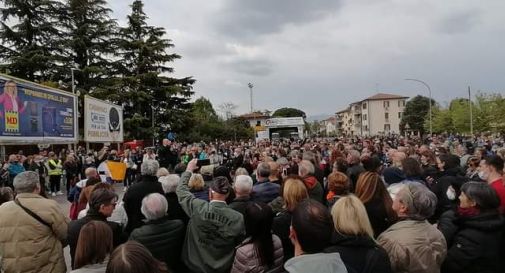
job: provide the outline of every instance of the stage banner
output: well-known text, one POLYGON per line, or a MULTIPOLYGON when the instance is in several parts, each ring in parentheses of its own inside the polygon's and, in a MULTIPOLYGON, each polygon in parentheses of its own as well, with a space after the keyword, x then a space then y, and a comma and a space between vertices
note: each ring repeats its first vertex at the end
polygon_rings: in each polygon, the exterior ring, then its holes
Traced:
POLYGON ((0 144, 11 144, 72 143, 77 141, 77 130, 76 125, 77 117, 76 113, 77 103, 77 97, 71 93, 8 76, 0 73, 0 144))
POLYGON ((86 142, 101 143, 123 142, 123 114, 122 107, 111 103, 88 96, 85 96, 84 103, 84 139, 86 142))

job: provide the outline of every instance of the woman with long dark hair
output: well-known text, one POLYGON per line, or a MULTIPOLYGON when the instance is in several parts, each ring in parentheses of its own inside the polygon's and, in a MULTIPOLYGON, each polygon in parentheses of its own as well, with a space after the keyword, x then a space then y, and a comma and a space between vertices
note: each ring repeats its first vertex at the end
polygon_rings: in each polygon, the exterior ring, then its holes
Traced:
POLYGON ((392 208, 392 200, 378 173, 374 172, 365 172, 360 175, 357 182, 355 194, 364 204, 373 229, 375 238, 376 237, 394 223, 396 219, 395 213, 392 208))
POLYGON ((246 209, 244 217, 246 232, 248 237, 237 249, 235 258, 231 272, 234 273, 252 273, 261 272, 276 273, 282 271, 283 259, 283 250, 281 241, 278 236, 272 234, 273 213, 271 207, 263 203, 250 203, 246 209))
POLYGON ((71 273, 98 272, 105 272, 109 257, 113 249, 113 236, 112 229, 105 223, 101 221, 90 221, 82 227, 80 232, 75 255, 74 264, 75 270, 71 273))
POLYGON ((165 264, 155 259, 149 251, 141 244, 135 241, 128 241, 115 249, 111 256, 105 272, 110 273, 169 273, 165 264))

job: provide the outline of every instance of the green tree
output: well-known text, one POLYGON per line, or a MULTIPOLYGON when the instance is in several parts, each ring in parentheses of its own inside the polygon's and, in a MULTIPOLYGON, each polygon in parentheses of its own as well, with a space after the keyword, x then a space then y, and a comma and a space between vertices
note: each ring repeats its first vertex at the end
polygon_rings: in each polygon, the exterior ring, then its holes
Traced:
POLYGON ((207 99, 203 97, 199 97, 192 105, 191 110, 192 117, 198 122, 214 122, 218 120, 218 117, 215 110, 214 109, 212 103, 207 99))
POLYGON ((148 18, 143 9, 144 3, 138 0, 133 2, 131 6, 132 11, 128 18, 128 25, 119 29, 119 35, 115 42, 117 46, 116 54, 119 59, 115 66, 117 75, 115 79, 114 88, 120 92, 104 92, 108 99, 125 105, 124 115, 125 123, 125 129, 133 133, 131 137, 139 138, 148 134, 157 134, 164 133, 168 127, 178 133, 182 133, 190 129, 188 125, 188 113, 191 105, 188 101, 193 94, 192 84, 196 81, 190 77, 180 78, 169 77, 168 74, 173 73, 173 68, 166 65, 181 57, 174 53, 168 53, 168 50, 174 46, 170 40, 165 38, 166 34, 164 28, 147 25, 148 18), (156 122, 155 131, 151 131, 152 115, 156 122))
POLYGON ((321 132, 322 126, 321 122, 320 122, 316 120, 312 122, 310 126, 310 130, 312 135, 316 135, 318 136, 322 134, 321 132))
POLYGON ((305 120, 306 116, 306 113, 301 110, 294 108, 289 108, 285 107, 287 108, 281 108, 275 111, 272 115, 272 117, 303 117, 305 120))
MULTIPOLYGON (((455 132, 455 130, 450 109, 446 109, 436 106, 438 107, 433 107, 432 112, 433 110, 433 133, 455 132)), ((427 131, 429 128, 429 119, 426 119, 424 126, 427 131)))
POLYGON ((188 141, 194 142, 205 141, 211 141, 217 139, 224 139, 231 140, 252 138, 254 133, 253 129, 250 127, 248 122, 237 118, 232 118, 225 120, 219 117, 213 107, 211 102, 207 99, 203 97, 200 97, 192 104, 190 114, 192 127, 183 138, 188 141))
POLYGON ((468 99, 460 98, 452 100, 450 104, 449 109, 451 116, 452 122, 455 132, 462 133, 470 133, 470 123, 469 106, 468 99))
POLYGON ((0 10, 2 20, 0 32, 0 70, 5 73, 18 77, 34 81, 42 81, 51 80, 61 58, 61 39, 62 35, 59 29, 61 20, 60 16, 64 10, 62 2, 51 0, 27 0, 23 1, 11 0, 3 0, 0 10))
POLYGON ((79 70, 75 72, 75 79, 77 83, 77 88, 83 93, 92 93, 93 96, 103 99, 107 99, 107 94, 112 91, 113 82, 110 76, 116 71, 115 62, 111 59, 117 49, 114 38, 117 36, 117 22, 110 17, 112 10, 106 7, 107 4, 105 0, 67 0, 66 5, 66 12, 63 20, 65 36, 64 44, 66 53, 65 60, 65 65, 60 72, 61 80, 67 82, 67 86, 71 86, 71 68, 76 68, 79 70))
MULTIPOLYGON (((429 112, 430 98, 418 95, 408 101, 405 108, 400 124, 400 130, 403 131, 407 123, 410 126, 410 130, 419 131, 424 135, 425 129, 424 125, 426 120, 429 120, 429 112)), ((431 100, 432 106, 435 105, 435 100, 431 100)))
POLYGON ((501 94, 493 94, 479 93, 476 95, 476 99, 474 111, 474 127, 477 132, 493 131, 496 132, 505 132, 505 122, 501 119, 505 114, 505 98, 503 98, 501 94))

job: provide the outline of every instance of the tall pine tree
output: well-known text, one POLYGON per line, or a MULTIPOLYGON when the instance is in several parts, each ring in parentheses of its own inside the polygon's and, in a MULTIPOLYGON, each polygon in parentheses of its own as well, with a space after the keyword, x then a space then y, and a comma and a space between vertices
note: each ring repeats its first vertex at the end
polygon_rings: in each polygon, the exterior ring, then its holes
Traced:
POLYGON ((64 22, 66 35, 65 46, 67 48, 66 63, 65 69, 61 74, 70 86, 71 68, 76 68, 75 77, 78 89, 83 93, 91 92, 94 97, 105 98, 107 92, 111 90, 111 79, 114 72, 115 63, 113 59, 115 49, 114 42, 118 29, 116 21, 110 18, 112 10, 106 7, 107 3, 105 0, 67 0, 67 10, 64 22))
POLYGON ((120 30, 120 38, 117 43, 119 47, 118 53, 120 58, 119 65, 119 83, 121 92, 109 95, 109 99, 124 105, 124 115, 125 131, 131 133, 128 137, 142 139, 151 134, 158 135, 167 131, 168 127, 177 132, 181 132, 185 125, 190 107, 189 100, 192 94, 192 84, 196 81, 191 77, 179 78, 169 77, 168 74, 173 72, 173 68, 166 65, 181 57, 176 54, 166 52, 174 46, 170 40, 165 38, 166 33, 164 28, 151 26, 146 23, 148 18, 143 10, 143 1, 136 0, 131 4, 132 11, 128 18, 128 25, 120 30))
POLYGON ((45 81, 52 80, 61 61, 62 48, 61 43, 62 34, 60 30, 62 15, 64 11, 64 6, 61 2, 52 0, 26 0, 22 1, 12 0, 2 0, 0 11, 2 20, 0 34, 0 71, 18 77, 34 81, 45 81))

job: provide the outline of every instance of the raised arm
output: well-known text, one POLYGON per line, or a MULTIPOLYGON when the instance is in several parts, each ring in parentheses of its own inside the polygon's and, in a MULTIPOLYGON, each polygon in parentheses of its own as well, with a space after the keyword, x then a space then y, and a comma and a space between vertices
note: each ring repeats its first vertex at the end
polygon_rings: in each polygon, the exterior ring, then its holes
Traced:
POLYGON ((176 190, 177 197, 180 204, 182 208, 189 217, 191 217, 194 210, 201 206, 204 206, 207 202, 203 200, 197 199, 189 190, 188 183, 191 177, 192 173, 196 168, 197 159, 193 159, 193 160, 189 162, 186 171, 182 175, 179 183, 176 190))

